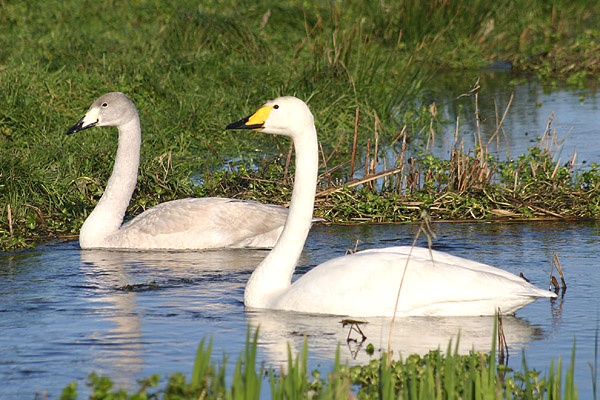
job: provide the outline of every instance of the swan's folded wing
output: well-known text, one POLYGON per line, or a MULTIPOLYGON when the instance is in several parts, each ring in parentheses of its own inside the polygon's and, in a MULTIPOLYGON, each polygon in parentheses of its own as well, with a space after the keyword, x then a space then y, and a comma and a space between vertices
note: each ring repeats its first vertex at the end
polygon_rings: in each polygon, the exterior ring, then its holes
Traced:
POLYGON ((522 282, 521 278, 514 274, 505 270, 488 265, 483 263, 436 250, 423 247, 403 246, 393 246, 379 249, 371 249, 362 251, 359 253, 387 253, 399 255, 403 254, 408 257, 419 258, 425 260, 433 260, 437 262, 441 262, 446 264, 458 266, 480 272, 484 271, 493 274, 499 275, 511 280, 522 282))
POLYGON ((498 307, 504 313, 511 313, 539 297, 552 297, 554 293, 540 289, 513 275, 509 278, 505 276, 505 271, 483 264, 461 259, 466 266, 437 260, 432 262, 428 251, 414 250, 409 259, 405 251, 408 247, 366 251, 332 259, 316 267, 297 280, 280 300, 285 304, 282 308, 303 311, 311 309, 330 314, 344 314, 358 316, 388 316, 393 314, 397 295, 400 290, 397 314, 405 315, 493 315, 498 307), (403 279, 403 271, 408 264, 408 269, 403 279))
POLYGON ((287 209, 274 205, 263 204, 258 202, 221 198, 188 198, 159 204, 141 214, 123 226, 121 230, 135 231, 143 235, 157 236, 183 234, 209 236, 214 236, 224 242, 234 242, 249 237, 260 235, 281 228, 285 222, 287 215, 287 209))

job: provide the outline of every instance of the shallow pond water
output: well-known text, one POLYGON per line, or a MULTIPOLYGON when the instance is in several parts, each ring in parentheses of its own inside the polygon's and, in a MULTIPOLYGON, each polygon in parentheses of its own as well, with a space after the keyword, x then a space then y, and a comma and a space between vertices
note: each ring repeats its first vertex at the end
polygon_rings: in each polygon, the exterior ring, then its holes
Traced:
MULTIPOLYGON (((431 109, 434 105, 437 123, 432 125, 432 132, 410 132, 409 138, 413 138, 412 145, 404 156, 405 163, 408 156, 430 153, 443 159, 449 159, 454 145, 472 154, 476 145, 483 143, 490 155, 501 161, 514 160, 535 146, 550 150, 553 160, 563 165, 575 161, 575 168, 587 168, 590 163, 600 163, 600 146, 596 146, 600 123, 600 98, 595 84, 583 89, 567 89, 543 85, 538 81, 507 71, 475 71, 471 73, 446 71, 438 75, 431 81, 427 83, 428 89, 421 104, 431 109), (474 96, 461 96, 467 93, 477 79, 480 86, 477 103, 474 96), (481 125, 477 127, 476 105, 481 125)), ((397 164, 401 153, 401 140, 395 140, 393 145, 380 155, 375 172, 380 172, 397 164)), ((355 169, 354 178, 364 177, 364 165, 355 169)), ((365 159, 365 149, 359 149, 359 162, 365 159)), ((398 131, 402 129, 404 122, 400 121, 398 131)))
MULTIPOLYGON (((133 389, 137 379, 158 373, 165 377, 174 372, 190 373, 198 344, 203 337, 212 337, 214 343, 213 358, 220 362, 225 351, 234 361, 243 349, 247 327, 260 325, 259 360, 277 366, 286 360, 288 342, 296 352, 300 351, 304 335, 308 336, 309 368, 327 372, 331 367, 337 344, 340 343, 343 362, 355 363, 370 360, 364 348, 371 342, 378 351, 388 347, 389 319, 370 319, 362 328, 367 337, 362 346, 345 343, 350 328, 342 326, 340 317, 307 315, 268 311, 244 310, 242 299, 244 285, 254 267, 265 255, 266 251, 225 251, 184 253, 84 251, 74 241, 41 246, 34 251, 0 255, 0 304, 2 319, 0 342, 0 398, 33 398, 36 392, 47 391, 49 398, 56 398, 68 383, 76 381, 82 393, 86 393, 85 380, 91 372, 109 376, 120 386, 133 389)), ((461 224, 441 223, 435 225, 437 249, 487 262, 515 273, 522 273, 538 286, 547 286, 552 256, 556 252, 566 273, 568 289, 558 300, 539 300, 525 307, 513 317, 504 317, 504 327, 510 350, 509 366, 520 368, 522 350, 531 366, 545 372, 552 360, 562 356, 564 364, 570 360, 573 341, 577 342, 576 379, 580 394, 591 393, 591 378, 588 362, 594 363, 594 348, 598 322, 600 257, 597 247, 600 237, 600 225, 595 223, 547 223, 483 223, 461 224)), ((446 346, 460 332, 460 349, 465 352, 472 348, 488 351, 491 342, 493 318, 406 318, 396 322, 391 347, 397 354, 406 355, 446 346)), ((359 239, 359 249, 410 243, 418 227, 411 225, 366 225, 362 226, 313 226, 302 258, 299 274, 334 255, 341 255, 359 239)))
POLYGON ((441 156, 449 156, 453 143, 464 141, 465 150, 474 149, 475 139, 480 133, 483 144, 487 145, 489 153, 502 160, 513 158, 527 152, 529 148, 538 144, 538 136, 542 136, 546 130, 557 139, 552 148, 556 159, 561 158, 564 163, 571 159, 573 154, 577 153, 576 162, 600 162, 600 146, 590 145, 597 141, 598 129, 600 125, 600 98, 594 85, 586 88, 566 90, 562 88, 546 86, 533 79, 526 79, 521 75, 505 71, 479 71, 472 74, 461 72, 446 72, 437 76, 431 83, 431 88, 427 97, 429 103, 435 103, 438 110, 438 120, 449 122, 442 131, 437 133, 433 152, 441 156), (475 97, 460 95, 467 93, 478 77, 480 88, 477 104, 480 118, 480 127, 478 132, 475 115, 475 97), (454 136, 458 116, 459 136, 454 136))

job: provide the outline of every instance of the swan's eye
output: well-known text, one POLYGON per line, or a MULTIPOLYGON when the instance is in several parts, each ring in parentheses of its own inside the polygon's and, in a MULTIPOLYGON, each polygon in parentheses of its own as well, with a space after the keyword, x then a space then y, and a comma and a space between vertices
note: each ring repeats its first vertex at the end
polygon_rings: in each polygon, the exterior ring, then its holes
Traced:
POLYGON ((276 103, 273 107, 274 109, 278 109, 279 107, 276 103))
POLYGON ((102 104, 102 107, 105 108, 108 106, 108 102, 107 104, 106 102, 102 104))

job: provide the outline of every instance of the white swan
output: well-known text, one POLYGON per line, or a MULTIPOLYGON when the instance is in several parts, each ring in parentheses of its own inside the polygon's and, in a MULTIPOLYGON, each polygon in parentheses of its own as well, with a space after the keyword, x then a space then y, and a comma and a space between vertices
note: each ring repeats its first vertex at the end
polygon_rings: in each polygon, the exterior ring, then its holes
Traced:
POLYGON ((141 127, 137 109, 131 100, 124 93, 114 92, 102 96, 93 104, 83 118, 66 132, 70 134, 95 126, 116 126, 119 132, 118 147, 113 171, 102 197, 81 228, 79 239, 81 248, 160 249, 262 248, 271 248, 280 235, 288 210, 279 206, 262 204, 258 202, 223 198, 189 198, 162 203, 145 211, 132 220, 122 225, 126 210, 137 182, 141 141, 141 127))
POLYGON ((332 259, 315 267, 291 284, 292 275, 309 231, 318 174, 318 145, 313 116, 305 103, 295 97, 281 97, 267 103, 252 115, 229 125, 226 129, 253 129, 261 132, 292 137, 295 148, 296 160, 295 180, 289 214, 282 233, 274 248, 252 274, 245 288, 244 301, 246 307, 291 310, 300 312, 360 316, 393 316, 400 283, 403 279, 396 316, 447 316, 492 315, 499 309, 504 314, 510 314, 540 297, 555 297, 555 293, 537 288, 511 273, 483 264, 440 252, 406 246, 368 250, 332 259))

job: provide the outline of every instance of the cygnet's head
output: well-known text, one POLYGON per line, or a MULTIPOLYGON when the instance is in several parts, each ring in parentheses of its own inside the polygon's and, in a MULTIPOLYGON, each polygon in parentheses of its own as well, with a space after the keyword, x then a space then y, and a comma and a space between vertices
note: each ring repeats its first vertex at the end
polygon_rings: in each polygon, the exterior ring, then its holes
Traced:
POLYGON ((269 101, 262 107, 253 114, 236 122, 227 125, 226 129, 251 129, 261 132, 270 134, 290 136, 292 137, 303 132, 309 128, 314 127, 314 118, 307 105, 301 100, 295 97, 289 96, 285 96, 269 101))
POLYGON ((133 102, 124 94, 120 92, 112 92, 102 96, 92 104, 85 116, 76 124, 67 131, 68 135, 95 126, 118 126, 126 123, 137 117, 137 110, 133 102))

